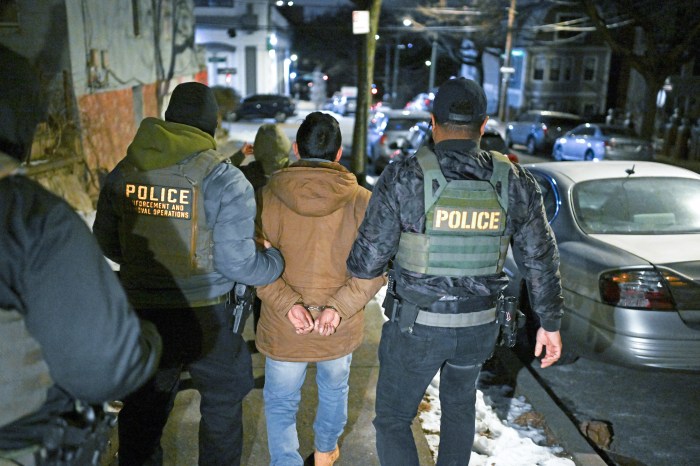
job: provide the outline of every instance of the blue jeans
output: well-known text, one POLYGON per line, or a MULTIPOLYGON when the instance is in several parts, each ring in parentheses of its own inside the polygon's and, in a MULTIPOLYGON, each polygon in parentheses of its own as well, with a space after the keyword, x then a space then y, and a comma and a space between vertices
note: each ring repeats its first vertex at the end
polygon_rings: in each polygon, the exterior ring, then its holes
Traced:
MULTIPOLYGON (((296 417, 301 397, 301 388, 306 377, 307 362, 289 362, 274 360, 267 356, 265 368, 265 383, 263 391, 269 450, 271 459, 271 466, 302 466, 303 460, 298 451, 299 443, 296 426, 296 417)), ((316 380, 318 387, 318 406, 313 426, 315 435, 314 440, 315 449, 322 452, 333 451, 347 421, 348 383, 352 354, 337 359, 316 362, 317 372, 316 380)))
POLYGON ((443 328, 414 325, 412 333, 400 331, 398 323, 389 321, 384 324, 379 349, 380 367, 375 406, 376 416, 373 422, 377 435, 376 440, 379 459, 382 466, 420 466, 411 426, 426 389, 436 374, 440 370, 440 389, 439 394, 442 412, 440 427, 440 439, 437 466, 468 465, 475 432, 475 418, 476 384, 482 365, 493 351, 498 333, 498 325, 494 323, 464 328, 443 328))

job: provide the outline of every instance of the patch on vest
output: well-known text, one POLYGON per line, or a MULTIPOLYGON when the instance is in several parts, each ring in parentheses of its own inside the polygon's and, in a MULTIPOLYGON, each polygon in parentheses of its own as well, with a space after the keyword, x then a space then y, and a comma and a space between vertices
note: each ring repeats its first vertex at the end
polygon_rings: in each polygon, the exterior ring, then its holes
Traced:
POLYGON ((481 209, 477 210, 442 207, 436 207, 433 216, 432 229, 436 231, 462 231, 467 230, 491 232, 497 232, 501 230, 502 212, 497 209, 481 209))
POLYGON ((125 197, 127 201, 126 205, 129 210, 138 214, 161 217, 167 217, 186 220, 192 220, 192 208, 193 188, 181 188, 135 183, 126 183, 125 188, 125 197))

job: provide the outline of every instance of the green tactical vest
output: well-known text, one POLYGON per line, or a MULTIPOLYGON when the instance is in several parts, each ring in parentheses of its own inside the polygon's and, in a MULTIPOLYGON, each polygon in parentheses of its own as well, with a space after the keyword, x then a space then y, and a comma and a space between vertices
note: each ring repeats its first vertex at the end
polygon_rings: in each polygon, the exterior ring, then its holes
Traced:
MULTIPOLYGON (((38 410, 46 401, 48 388, 53 385, 46 362, 43 358, 40 345, 29 333, 26 328, 23 316, 17 310, 0 308, 0 428, 38 410)), ((18 165, 17 161, 5 155, 0 153, 0 179, 11 174, 18 165)))
POLYGON ((123 161, 121 202, 122 220, 119 227, 120 241, 124 255, 120 273, 125 283, 135 283, 144 288, 161 288, 164 280, 189 277, 213 272, 213 230, 206 225, 203 193, 201 189, 203 179, 218 165, 228 157, 213 150, 208 150, 177 164, 156 170, 142 171, 123 161))
POLYGON ((445 276, 480 276, 501 273, 511 237, 505 234, 506 220, 508 205, 508 177, 511 170, 511 163, 504 155, 492 151, 494 169, 490 180, 453 180, 448 183, 443 175, 436 155, 424 147, 415 154, 424 174, 425 222, 425 234, 402 232, 396 257, 398 264, 404 269, 423 274, 445 276), (437 190, 432 189, 437 182, 437 190))

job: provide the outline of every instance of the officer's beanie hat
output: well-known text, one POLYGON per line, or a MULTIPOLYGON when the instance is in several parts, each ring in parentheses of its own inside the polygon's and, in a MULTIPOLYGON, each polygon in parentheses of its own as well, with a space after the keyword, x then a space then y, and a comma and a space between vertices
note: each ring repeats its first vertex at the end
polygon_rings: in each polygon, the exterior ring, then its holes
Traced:
POLYGON ((256 134, 254 142, 254 152, 255 160, 260 162, 267 176, 280 169, 287 167, 289 164, 289 154, 292 147, 292 143, 288 137, 277 124, 270 123, 261 125, 256 134))
POLYGON ((459 124, 481 124, 486 117, 486 109, 487 105, 485 93, 480 85, 475 81, 461 77, 451 79, 442 84, 438 90, 433 103, 432 112, 438 124, 447 122, 459 124))
POLYGON ((218 106, 213 91, 207 86, 198 82, 188 82, 180 84, 173 90, 168 107, 165 113, 165 120, 195 127, 213 136, 214 137, 218 122, 218 106))
POLYGON ((45 103, 42 97, 39 75, 38 71, 31 66, 28 60, 0 44, 0 151, 9 155, 22 162, 29 153, 37 124, 45 117, 45 103))

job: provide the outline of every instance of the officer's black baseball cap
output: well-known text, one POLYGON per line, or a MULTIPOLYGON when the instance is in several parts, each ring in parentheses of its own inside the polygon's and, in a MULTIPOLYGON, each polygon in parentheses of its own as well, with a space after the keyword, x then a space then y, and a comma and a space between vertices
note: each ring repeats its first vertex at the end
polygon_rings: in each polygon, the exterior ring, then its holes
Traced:
POLYGON ((213 136, 214 136, 218 122, 218 105, 213 92, 208 86, 198 82, 189 82, 180 84, 173 90, 168 107, 165 113, 165 120, 188 125, 193 126, 213 136))
POLYGON ((481 124, 487 116, 486 111, 487 104, 485 94, 481 86, 475 81, 463 77, 450 79, 440 86, 434 99, 432 110, 435 119, 438 124, 448 122, 459 124, 481 124))

